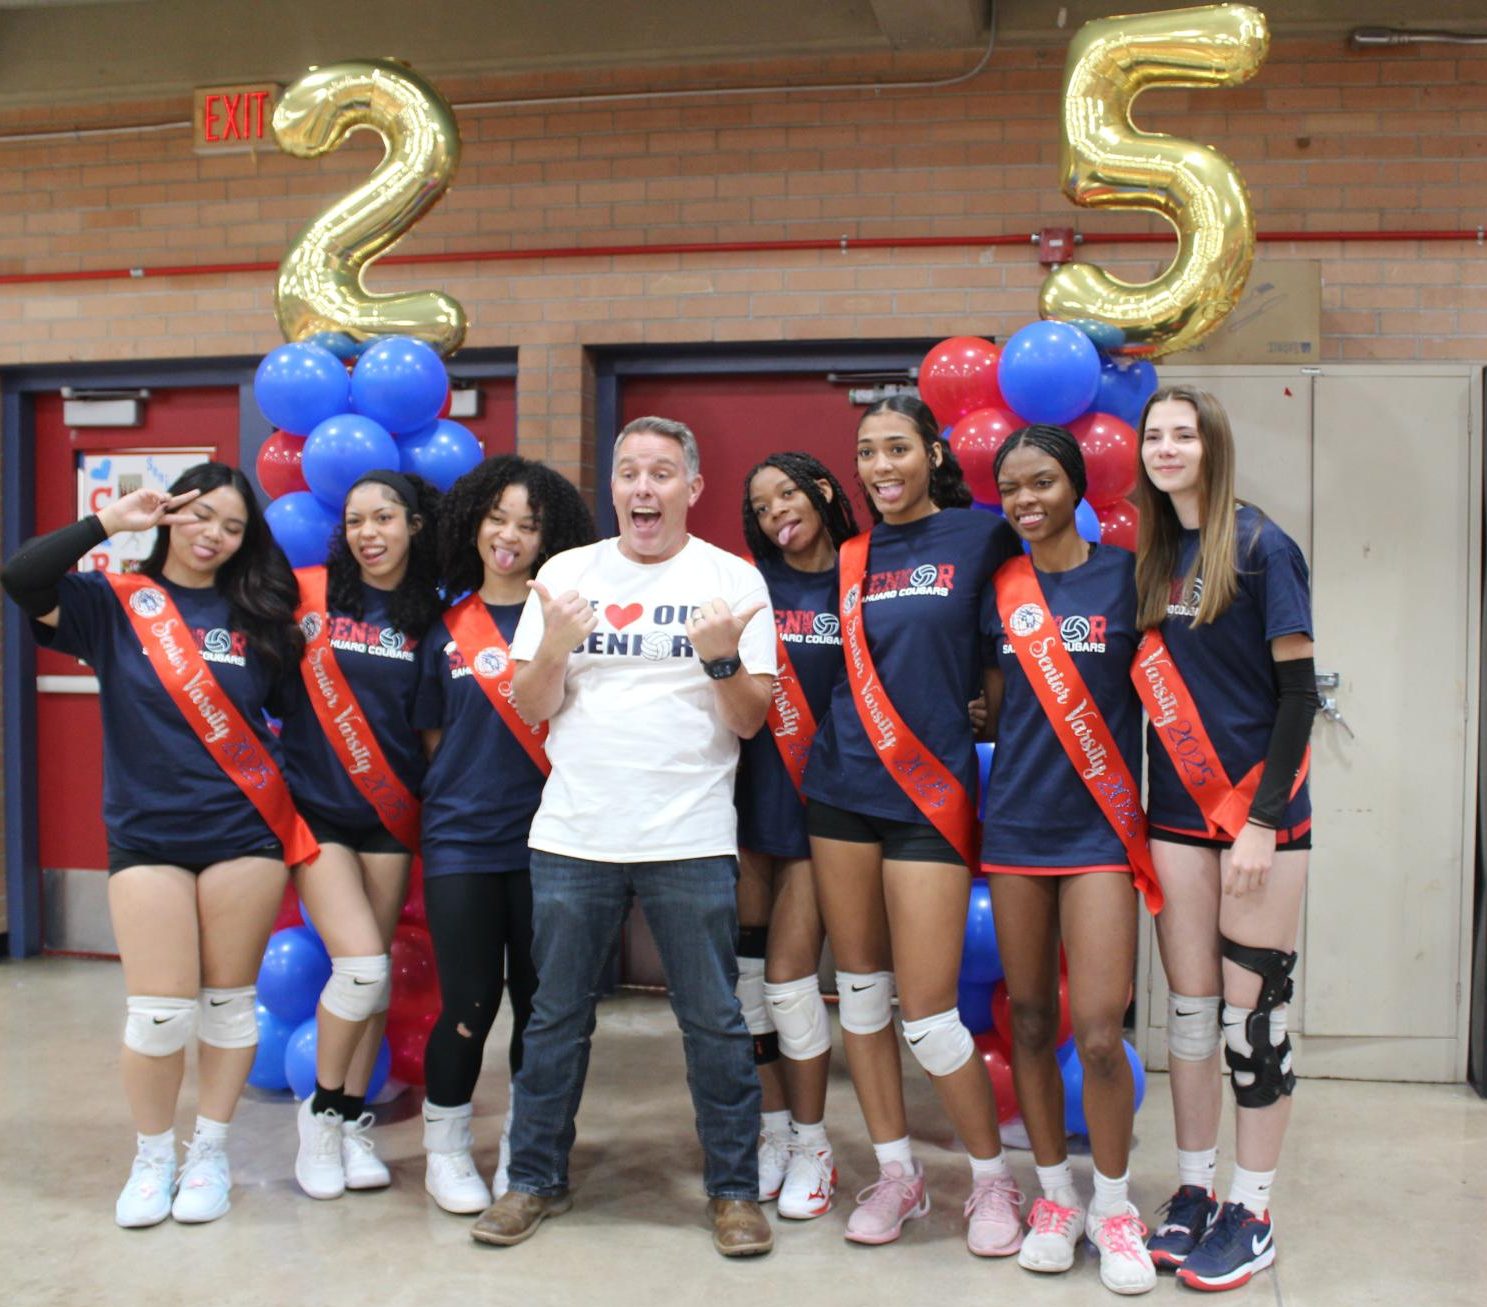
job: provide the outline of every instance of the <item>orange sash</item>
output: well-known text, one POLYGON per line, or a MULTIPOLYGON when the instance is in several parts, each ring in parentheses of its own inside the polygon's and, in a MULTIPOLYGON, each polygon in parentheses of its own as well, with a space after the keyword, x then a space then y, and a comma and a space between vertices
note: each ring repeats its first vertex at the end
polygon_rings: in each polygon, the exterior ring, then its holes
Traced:
POLYGON ((785 644, 777 631, 777 661, 779 669, 772 686, 772 696, 767 721, 780 755, 798 793, 804 803, 803 778, 810 751, 817 729, 817 724, 785 644))
MULTIPOLYGON (((1130 673, 1133 683, 1159 739, 1187 793, 1202 814, 1211 832, 1237 839, 1245 824, 1263 772, 1264 761, 1257 762, 1237 784, 1231 783, 1203 723, 1196 704, 1160 634, 1154 628, 1144 634, 1130 673)), ((1292 790, 1292 798, 1299 790, 1309 771, 1310 750, 1308 746, 1292 790)))
POLYGON ((907 727, 890 702, 873 664, 865 636, 862 601, 871 533, 862 533, 845 542, 840 549, 840 614, 847 674, 859 720, 893 779, 914 804, 955 849, 974 873, 979 866, 979 829, 975 806, 964 786, 907 727))
POLYGON ((323 566, 295 570, 302 600, 294 615, 306 637, 306 652, 300 670, 310 700, 325 737, 350 780, 375 811, 384 827, 409 851, 418 850, 420 829, 420 803, 402 782, 384 754, 343 672, 339 667, 330 640, 327 601, 327 575, 323 566))
POLYGON ((186 623, 167 591, 150 576, 105 572, 105 576, 161 682, 188 725, 219 766, 251 802, 284 849, 285 860, 291 866, 315 860, 321 850, 293 803, 289 789, 272 757, 210 671, 196 647, 186 623))
POLYGON ((1002 565, 995 577, 997 604, 1006 636, 1062 748, 1127 851, 1135 883, 1151 912, 1160 912, 1164 901, 1149 852, 1145 814, 1141 806, 1139 787, 1126 764, 1107 725, 1054 624, 1030 558, 1023 556, 1002 565))
POLYGON ((543 748, 549 729, 546 721, 533 728, 524 722, 510 702, 511 684, 514 672, 508 645, 477 592, 473 592, 445 614, 445 622, 465 663, 471 670, 477 683, 506 727, 546 778, 552 766, 543 748))

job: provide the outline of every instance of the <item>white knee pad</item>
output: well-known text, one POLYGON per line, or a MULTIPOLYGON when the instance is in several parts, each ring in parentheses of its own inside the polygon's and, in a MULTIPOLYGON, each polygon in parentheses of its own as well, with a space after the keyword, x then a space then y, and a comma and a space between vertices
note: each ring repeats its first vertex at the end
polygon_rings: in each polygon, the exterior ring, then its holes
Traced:
POLYGON ((259 1040, 255 1012, 256 988, 251 986, 230 989, 204 988, 199 997, 198 1036, 203 1043, 219 1048, 234 1049, 254 1047, 259 1040))
POLYGON ((336 957, 332 959, 332 975, 321 992, 320 1001, 328 1012, 346 1021, 361 1022, 378 1012, 390 980, 388 954, 365 956, 336 957))
POLYGON ((191 998, 131 995, 127 999, 127 1015, 123 1042, 125 1047, 145 1056, 164 1057, 182 1050, 193 1037, 198 1000, 191 998))
POLYGON ((1222 1041, 1219 1020, 1220 996, 1195 997, 1169 992, 1167 1010, 1167 1042, 1171 1056, 1184 1061, 1204 1061, 1218 1052, 1222 1041))
POLYGON ((914 1056, 926 1072, 934 1076, 947 1076, 958 1070, 969 1061, 975 1052, 972 1036, 954 1008, 926 1018, 902 1023, 904 1035, 914 1056))
POLYGON ((856 973, 837 971, 836 976, 839 1004, 839 1017, 843 1030, 856 1035, 869 1035, 887 1027, 892 1021, 893 973, 889 970, 870 973, 856 973))
POLYGON ((748 1032, 755 1036, 770 1034, 775 1028, 770 1021, 770 1013, 765 1001, 765 959, 752 957, 739 957, 738 962, 739 973, 736 985, 736 995, 739 1001, 748 1032))
POLYGON ((778 1035, 780 1050, 783 1056, 796 1061, 808 1060, 828 1051, 831 1045, 831 1034, 829 1020, 816 975, 779 983, 766 983, 763 988, 771 1022, 778 1035))

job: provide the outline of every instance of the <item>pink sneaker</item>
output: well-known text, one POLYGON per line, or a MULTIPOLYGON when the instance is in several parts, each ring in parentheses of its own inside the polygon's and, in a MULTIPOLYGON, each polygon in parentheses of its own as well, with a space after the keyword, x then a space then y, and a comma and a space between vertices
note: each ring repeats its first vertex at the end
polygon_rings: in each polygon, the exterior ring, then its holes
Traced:
POLYGON ((859 1192, 856 1199, 858 1205, 847 1222, 845 1237, 848 1241, 872 1245, 894 1242, 900 1235, 905 1221, 926 1215, 930 1208, 922 1166, 916 1163, 913 1173, 906 1172, 899 1163, 891 1162, 882 1169, 878 1181, 859 1192))
POLYGON ((1018 1252, 1023 1242, 1021 1208, 1022 1195, 1011 1175, 1003 1174, 975 1184, 963 1210, 967 1220, 967 1246, 976 1256, 991 1257, 1007 1256, 1018 1252))

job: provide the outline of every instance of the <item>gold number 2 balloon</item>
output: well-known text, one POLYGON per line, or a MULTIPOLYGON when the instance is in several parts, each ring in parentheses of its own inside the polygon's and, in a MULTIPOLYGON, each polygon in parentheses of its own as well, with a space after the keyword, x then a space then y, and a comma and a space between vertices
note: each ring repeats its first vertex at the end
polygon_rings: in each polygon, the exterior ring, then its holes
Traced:
POLYGON ((1264 14, 1248 5, 1224 4, 1098 19, 1085 24, 1072 42, 1066 65, 1061 160, 1064 193, 1076 204, 1087 207, 1144 210, 1162 214, 1178 232, 1178 252, 1170 267, 1151 283, 1126 283, 1087 263, 1060 266, 1045 281, 1039 300, 1042 317, 1069 320, 1092 317, 1123 329, 1127 352, 1156 356, 1190 347, 1211 331, 1236 304, 1255 254, 1253 216, 1244 182, 1230 161, 1216 150, 1171 136, 1140 131, 1129 118, 1134 99, 1151 86, 1210 88, 1238 85, 1254 75, 1268 53, 1269 33, 1264 14))
POLYGON ((279 268, 275 309, 283 335, 292 342, 321 331, 342 330, 361 340, 386 333, 419 337, 446 355, 458 348, 466 333, 466 314, 456 299, 435 290, 373 295, 361 284, 365 266, 392 247, 442 196, 454 176, 460 156, 460 140, 450 105, 429 83, 405 65, 388 59, 344 62, 312 69, 286 90, 273 113, 273 131, 280 148, 301 158, 315 158, 337 149, 352 130, 373 129, 383 138, 387 154, 368 179, 308 224, 291 245, 279 268))

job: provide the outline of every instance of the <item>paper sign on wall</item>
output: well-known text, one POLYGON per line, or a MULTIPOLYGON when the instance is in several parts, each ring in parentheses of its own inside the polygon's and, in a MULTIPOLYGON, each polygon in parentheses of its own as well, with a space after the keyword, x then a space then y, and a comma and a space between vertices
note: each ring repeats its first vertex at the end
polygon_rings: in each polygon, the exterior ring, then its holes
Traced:
MULTIPOLYGON (((215 452, 212 448, 118 452, 80 455, 78 472, 78 517, 98 512, 109 503, 143 487, 164 491, 188 468, 212 458, 215 452)), ((122 571, 130 570, 149 555, 156 539, 156 529, 142 532, 121 533, 101 543, 78 562, 79 571, 103 570, 122 571)))

